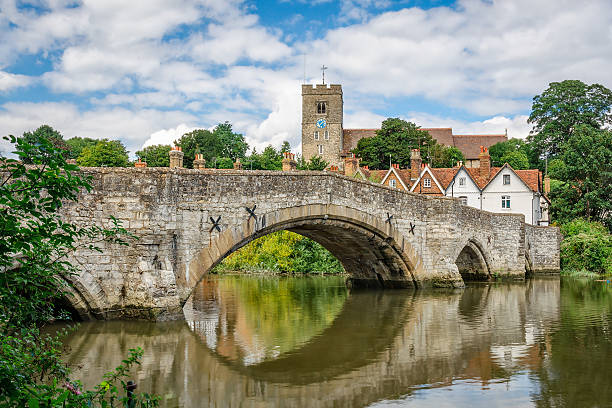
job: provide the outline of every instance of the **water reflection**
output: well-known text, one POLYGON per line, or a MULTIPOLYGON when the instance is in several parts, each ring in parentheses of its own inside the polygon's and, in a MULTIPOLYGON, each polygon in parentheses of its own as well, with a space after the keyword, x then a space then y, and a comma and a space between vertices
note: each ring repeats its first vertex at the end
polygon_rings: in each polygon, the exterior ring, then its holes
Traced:
POLYGON ((513 284, 474 284, 464 290, 425 292, 402 291, 348 292, 341 283, 333 280, 226 278, 206 282, 198 291, 186 313, 189 322, 148 323, 122 322, 86 323, 66 341, 72 349, 71 363, 80 365, 85 382, 92 384, 103 370, 116 366, 130 347, 141 346, 146 350, 142 366, 136 376, 140 390, 162 393, 165 406, 206 407, 262 406, 315 407, 355 407, 372 405, 433 406, 490 406, 493 399, 497 406, 609 406, 612 391, 607 387, 612 369, 612 349, 609 329, 612 309, 612 293, 601 285, 587 288, 552 279, 513 284))

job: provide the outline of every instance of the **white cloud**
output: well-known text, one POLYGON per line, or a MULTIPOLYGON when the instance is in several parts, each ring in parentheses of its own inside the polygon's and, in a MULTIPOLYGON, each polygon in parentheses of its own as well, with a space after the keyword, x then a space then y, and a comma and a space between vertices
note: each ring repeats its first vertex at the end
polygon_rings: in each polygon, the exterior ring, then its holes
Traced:
POLYGON ((453 9, 442 7, 425 10, 414 8, 380 14, 364 23, 328 31, 326 37, 315 42, 301 45, 301 49, 329 66, 331 75, 342 79, 343 84, 364 94, 385 97, 407 97, 422 96, 446 105, 482 115, 514 114, 530 107, 525 102, 547 86, 549 82, 567 79, 580 79, 586 82, 598 82, 612 88, 612 54, 608 51, 612 36, 612 8, 608 0, 596 0, 585 3, 568 0, 534 2, 530 0, 498 1, 463 0, 453 9))
MULTIPOLYGON (((163 111, 148 109, 133 111, 122 108, 103 108, 82 112, 74 105, 69 103, 8 103, 3 105, 0 110, 0 128, 4 134, 20 135, 24 132, 33 130, 44 124, 48 124, 62 133, 65 139, 77 136, 84 137, 118 139, 122 140, 126 147, 132 154, 143 146, 144 142, 150 138, 152 134, 162 129, 175 127, 177 123, 189 123, 198 124, 198 119, 192 115, 179 111, 163 111)), ((3 151, 8 151, 5 144, 3 151)))
POLYGON ((26 86, 32 82, 32 78, 24 75, 14 74, 2 71, 0 71, 0 92, 11 90, 20 87, 26 86))
POLYGON ((183 135, 196 129, 187 125, 183 123, 174 128, 160 130, 153 133, 150 136, 144 143, 141 148, 144 148, 148 146, 161 144, 164 145, 173 145, 175 141, 179 139, 183 135))

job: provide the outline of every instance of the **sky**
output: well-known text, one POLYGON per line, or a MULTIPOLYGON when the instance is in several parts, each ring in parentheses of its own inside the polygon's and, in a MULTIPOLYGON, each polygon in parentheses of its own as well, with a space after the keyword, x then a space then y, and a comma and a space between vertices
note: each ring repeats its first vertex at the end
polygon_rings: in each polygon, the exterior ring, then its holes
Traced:
MULTIPOLYGON (((286 139, 297 153, 301 150, 301 84, 321 82, 321 65, 327 66, 326 82, 344 86, 344 128, 377 128, 386 117, 400 117, 424 127, 452 127, 455 134, 507 132, 509 137, 526 138, 531 128, 527 121, 533 97, 546 89, 550 83, 572 78, 612 88, 612 0, 268 0, 79 0, 0 0, 0 135, 19 135, 47 123, 67 137, 120 138, 133 157, 135 151, 152 144, 169 144, 188 131, 228 121, 260 152, 268 143, 278 147, 286 139)), ((12 147, 0 141, 0 152, 9 152, 12 147)))

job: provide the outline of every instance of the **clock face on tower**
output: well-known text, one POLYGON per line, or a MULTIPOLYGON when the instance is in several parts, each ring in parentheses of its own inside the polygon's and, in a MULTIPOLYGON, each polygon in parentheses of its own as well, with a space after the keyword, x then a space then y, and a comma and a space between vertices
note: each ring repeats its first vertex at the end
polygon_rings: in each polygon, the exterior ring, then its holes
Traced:
POLYGON ((317 120, 316 125, 318 128, 322 128, 322 129, 326 127, 327 123, 325 119, 322 118, 317 120))

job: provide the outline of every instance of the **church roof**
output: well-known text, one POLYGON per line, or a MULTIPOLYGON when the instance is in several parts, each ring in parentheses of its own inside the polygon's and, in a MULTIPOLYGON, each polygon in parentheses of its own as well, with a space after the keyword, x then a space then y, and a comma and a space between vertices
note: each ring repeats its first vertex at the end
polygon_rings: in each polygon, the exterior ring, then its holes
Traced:
MULTIPOLYGON (((451 128, 420 128, 420 130, 428 132, 438 143, 458 148, 463 154, 467 160, 477 160, 481 146, 488 148, 498 142, 507 141, 507 136, 503 134, 462 135, 454 135, 451 128)), ((378 129, 343 129, 343 153, 344 155, 357 147, 358 141, 363 138, 375 136, 378 129)))

